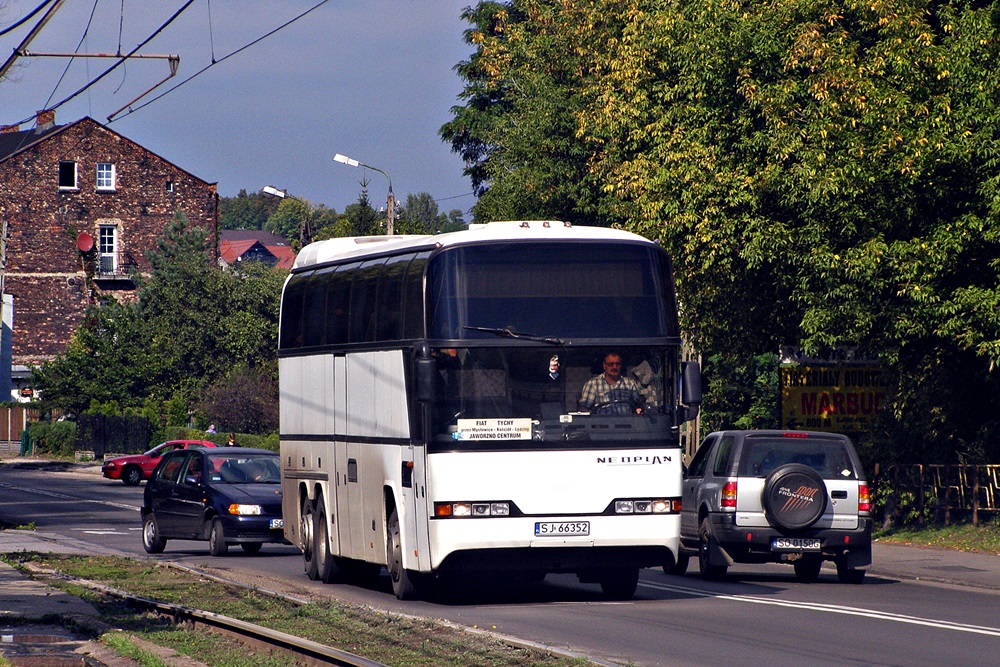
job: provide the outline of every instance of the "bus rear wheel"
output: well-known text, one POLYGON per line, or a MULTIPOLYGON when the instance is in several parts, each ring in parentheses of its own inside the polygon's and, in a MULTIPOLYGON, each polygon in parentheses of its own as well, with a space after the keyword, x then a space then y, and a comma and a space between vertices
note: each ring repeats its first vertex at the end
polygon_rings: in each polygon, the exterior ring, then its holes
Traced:
POLYGON ((387 567, 390 577, 394 594, 399 600, 407 600, 417 598, 418 590, 414 578, 414 574, 403 567, 402 545, 398 513, 394 507, 388 519, 387 542, 387 567))
POLYGON ((318 580, 318 574, 314 552, 314 532, 315 520, 313 503, 307 498, 303 498, 300 516, 300 547, 303 551, 304 565, 304 569, 306 574, 310 580, 318 580))

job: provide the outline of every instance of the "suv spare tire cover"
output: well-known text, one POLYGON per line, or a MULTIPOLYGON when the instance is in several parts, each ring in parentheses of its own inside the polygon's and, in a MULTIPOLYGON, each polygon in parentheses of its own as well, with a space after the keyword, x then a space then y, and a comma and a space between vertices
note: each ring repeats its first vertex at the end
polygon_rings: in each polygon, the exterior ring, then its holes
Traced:
POLYGON ((813 525, 824 513, 827 501, 827 493, 823 479, 816 471, 807 466, 799 464, 787 464, 774 470, 766 479, 763 492, 763 506, 769 522, 774 526, 790 530, 802 529, 813 525))

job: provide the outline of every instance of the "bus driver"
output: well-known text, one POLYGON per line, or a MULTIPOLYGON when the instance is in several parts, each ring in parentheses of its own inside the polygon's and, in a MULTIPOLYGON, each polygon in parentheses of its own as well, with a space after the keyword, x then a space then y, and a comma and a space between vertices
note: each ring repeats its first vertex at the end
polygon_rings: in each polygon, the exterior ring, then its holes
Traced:
POLYGON ((642 414, 645 400, 636 381, 622 375, 623 363, 619 354, 612 352, 606 355, 603 363, 604 373, 593 377, 584 384, 578 404, 579 409, 597 414, 642 414))

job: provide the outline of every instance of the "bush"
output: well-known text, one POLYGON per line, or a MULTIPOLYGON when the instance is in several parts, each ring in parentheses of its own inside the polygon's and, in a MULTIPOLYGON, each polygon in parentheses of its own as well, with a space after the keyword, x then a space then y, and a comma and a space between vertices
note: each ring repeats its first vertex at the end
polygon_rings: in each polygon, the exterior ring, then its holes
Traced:
POLYGON ((56 456, 73 457, 75 453, 75 447, 77 427, 75 422, 67 421, 48 422, 44 421, 37 421, 29 423, 29 434, 36 454, 43 453, 56 456))
MULTIPOLYGON (((221 446, 227 446, 229 432, 213 433, 207 433, 201 430, 181 427, 166 427, 164 434, 164 440, 176 440, 185 439, 206 440, 221 446)), ((243 433, 236 433, 235 438, 238 446, 265 449, 273 451, 279 451, 280 438, 276 432, 262 435, 243 433)), ((153 446, 157 444, 163 440, 149 444, 153 446)))

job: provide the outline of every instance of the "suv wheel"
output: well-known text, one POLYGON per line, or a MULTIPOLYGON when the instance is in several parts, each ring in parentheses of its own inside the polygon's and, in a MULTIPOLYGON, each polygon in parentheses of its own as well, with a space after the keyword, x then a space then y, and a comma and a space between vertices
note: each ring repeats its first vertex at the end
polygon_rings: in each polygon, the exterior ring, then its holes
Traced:
POLYGON ((664 565, 662 568, 665 574, 676 575, 682 575, 686 574, 689 564, 689 556, 680 554, 678 554, 676 562, 671 565, 664 565))
POLYGON ((807 583, 815 582, 818 578, 822 564, 822 559, 814 556, 806 556, 793 562, 796 577, 800 582, 807 583))
POLYGON ((848 566, 838 559, 837 566, 837 570, 838 578, 841 583, 857 585, 863 583, 866 574, 866 570, 846 567, 848 566))
POLYGON ((710 580, 717 580, 722 579, 726 574, 729 567, 725 565, 715 565, 711 564, 711 553, 715 547, 715 539, 712 534, 709 518, 703 519, 700 527, 699 552, 698 556, 699 560, 699 568, 703 579, 710 580))
POLYGON ((825 512, 827 500, 827 490, 822 477, 810 467, 799 464, 789 464, 776 468, 765 480, 763 496, 763 507, 769 522, 774 526, 788 530, 800 530, 813 525, 825 512))

